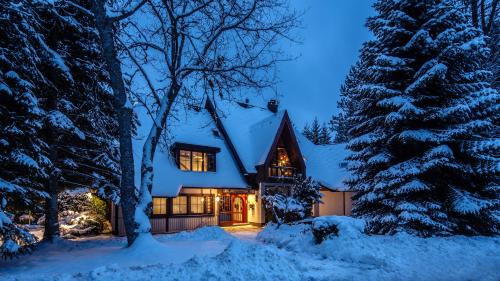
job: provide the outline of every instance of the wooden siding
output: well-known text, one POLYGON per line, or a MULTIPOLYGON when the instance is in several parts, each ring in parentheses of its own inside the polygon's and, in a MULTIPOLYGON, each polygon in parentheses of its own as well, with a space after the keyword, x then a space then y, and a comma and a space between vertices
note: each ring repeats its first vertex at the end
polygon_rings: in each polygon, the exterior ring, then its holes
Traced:
POLYGON ((180 217, 174 217, 168 218, 169 228, 169 232, 176 232, 186 230, 193 230, 200 227, 207 226, 213 226, 218 224, 216 216, 212 215, 213 216, 202 216, 180 217))
MULTIPOLYGON (((213 215, 193 216, 171 217, 154 217, 150 219, 153 234, 159 234, 164 233, 177 232, 187 230, 193 230, 205 226, 214 226, 218 225, 217 215, 213 215)), ((117 208, 113 203, 111 213, 113 232, 116 235, 123 236, 126 234, 123 222, 123 218, 121 208, 117 208)))

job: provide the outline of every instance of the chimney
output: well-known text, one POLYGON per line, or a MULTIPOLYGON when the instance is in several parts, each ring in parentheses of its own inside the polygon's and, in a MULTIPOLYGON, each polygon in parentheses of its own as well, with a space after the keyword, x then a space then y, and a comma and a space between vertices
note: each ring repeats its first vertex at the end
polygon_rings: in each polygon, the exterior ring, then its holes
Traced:
POLYGON ((267 105, 268 109, 269 110, 274 113, 277 113, 279 104, 277 100, 276 99, 273 99, 269 100, 267 105))

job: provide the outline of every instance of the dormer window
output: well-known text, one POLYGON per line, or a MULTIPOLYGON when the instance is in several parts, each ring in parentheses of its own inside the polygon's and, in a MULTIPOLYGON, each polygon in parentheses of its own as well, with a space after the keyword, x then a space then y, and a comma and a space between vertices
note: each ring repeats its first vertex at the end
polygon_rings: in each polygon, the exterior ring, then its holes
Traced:
POLYGON ((216 153, 221 150, 218 148, 210 147, 194 145, 187 144, 175 143, 173 147, 173 151, 175 154, 178 166, 179 169, 184 171, 207 172, 216 172, 216 153))
POLYGON ((196 171, 200 172, 215 171, 215 154, 213 153, 197 151, 185 150, 180 149, 179 152, 179 169, 187 171, 196 171))

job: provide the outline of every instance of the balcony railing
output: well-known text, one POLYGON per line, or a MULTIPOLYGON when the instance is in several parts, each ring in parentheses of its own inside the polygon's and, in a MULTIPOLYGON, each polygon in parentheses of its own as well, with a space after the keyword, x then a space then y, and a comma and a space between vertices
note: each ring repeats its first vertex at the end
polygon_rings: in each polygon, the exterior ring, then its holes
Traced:
POLYGON ((289 178, 293 177, 297 172, 297 169, 293 167, 279 166, 271 166, 269 171, 269 175, 270 177, 289 178))

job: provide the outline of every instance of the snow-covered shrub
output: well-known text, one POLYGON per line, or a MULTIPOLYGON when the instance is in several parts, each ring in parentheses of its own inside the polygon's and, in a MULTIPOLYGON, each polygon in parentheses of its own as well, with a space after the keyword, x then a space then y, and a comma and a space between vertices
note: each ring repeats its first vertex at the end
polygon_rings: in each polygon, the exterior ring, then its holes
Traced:
POLYGON ((315 244, 319 244, 333 235, 338 236, 339 229, 335 223, 335 222, 327 220, 314 220, 312 223, 312 232, 315 239, 315 244))
POLYGON ((282 195, 283 194, 276 194, 272 195, 267 195, 263 197, 265 203, 266 209, 272 213, 274 221, 279 224, 283 223, 287 223, 300 220, 304 218, 305 210, 303 205, 299 201, 294 198, 282 195))
POLYGON ((19 217, 18 219, 20 223, 25 224, 30 224, 35 221, 35 218, 30 214, 24 214, 20 216, 19 217))
POLYGON ((263 197, 265 203, 266 211, 272 214, 271 219, 278 224, 294 222, 305 218, 311 215, 312 213, 313 204, 320 202, 321 196, 319 184, 310 177, 306 178, 300 175, 294 177, 292 184, 267 190, 263 197))
MULTIPOLYGON (((88 189, 77 189, 59 193, 59 215, 58 213, 61 236, 65 238, 72 238, 82 236, 91 236, 100 234, 109 230, 110 226, 106 218, 106 203, 97 196, 90 193, 88 189)), ((45 217, 43 216, 36 222, 40 225, 44 225, 45 221, 45 217)))

